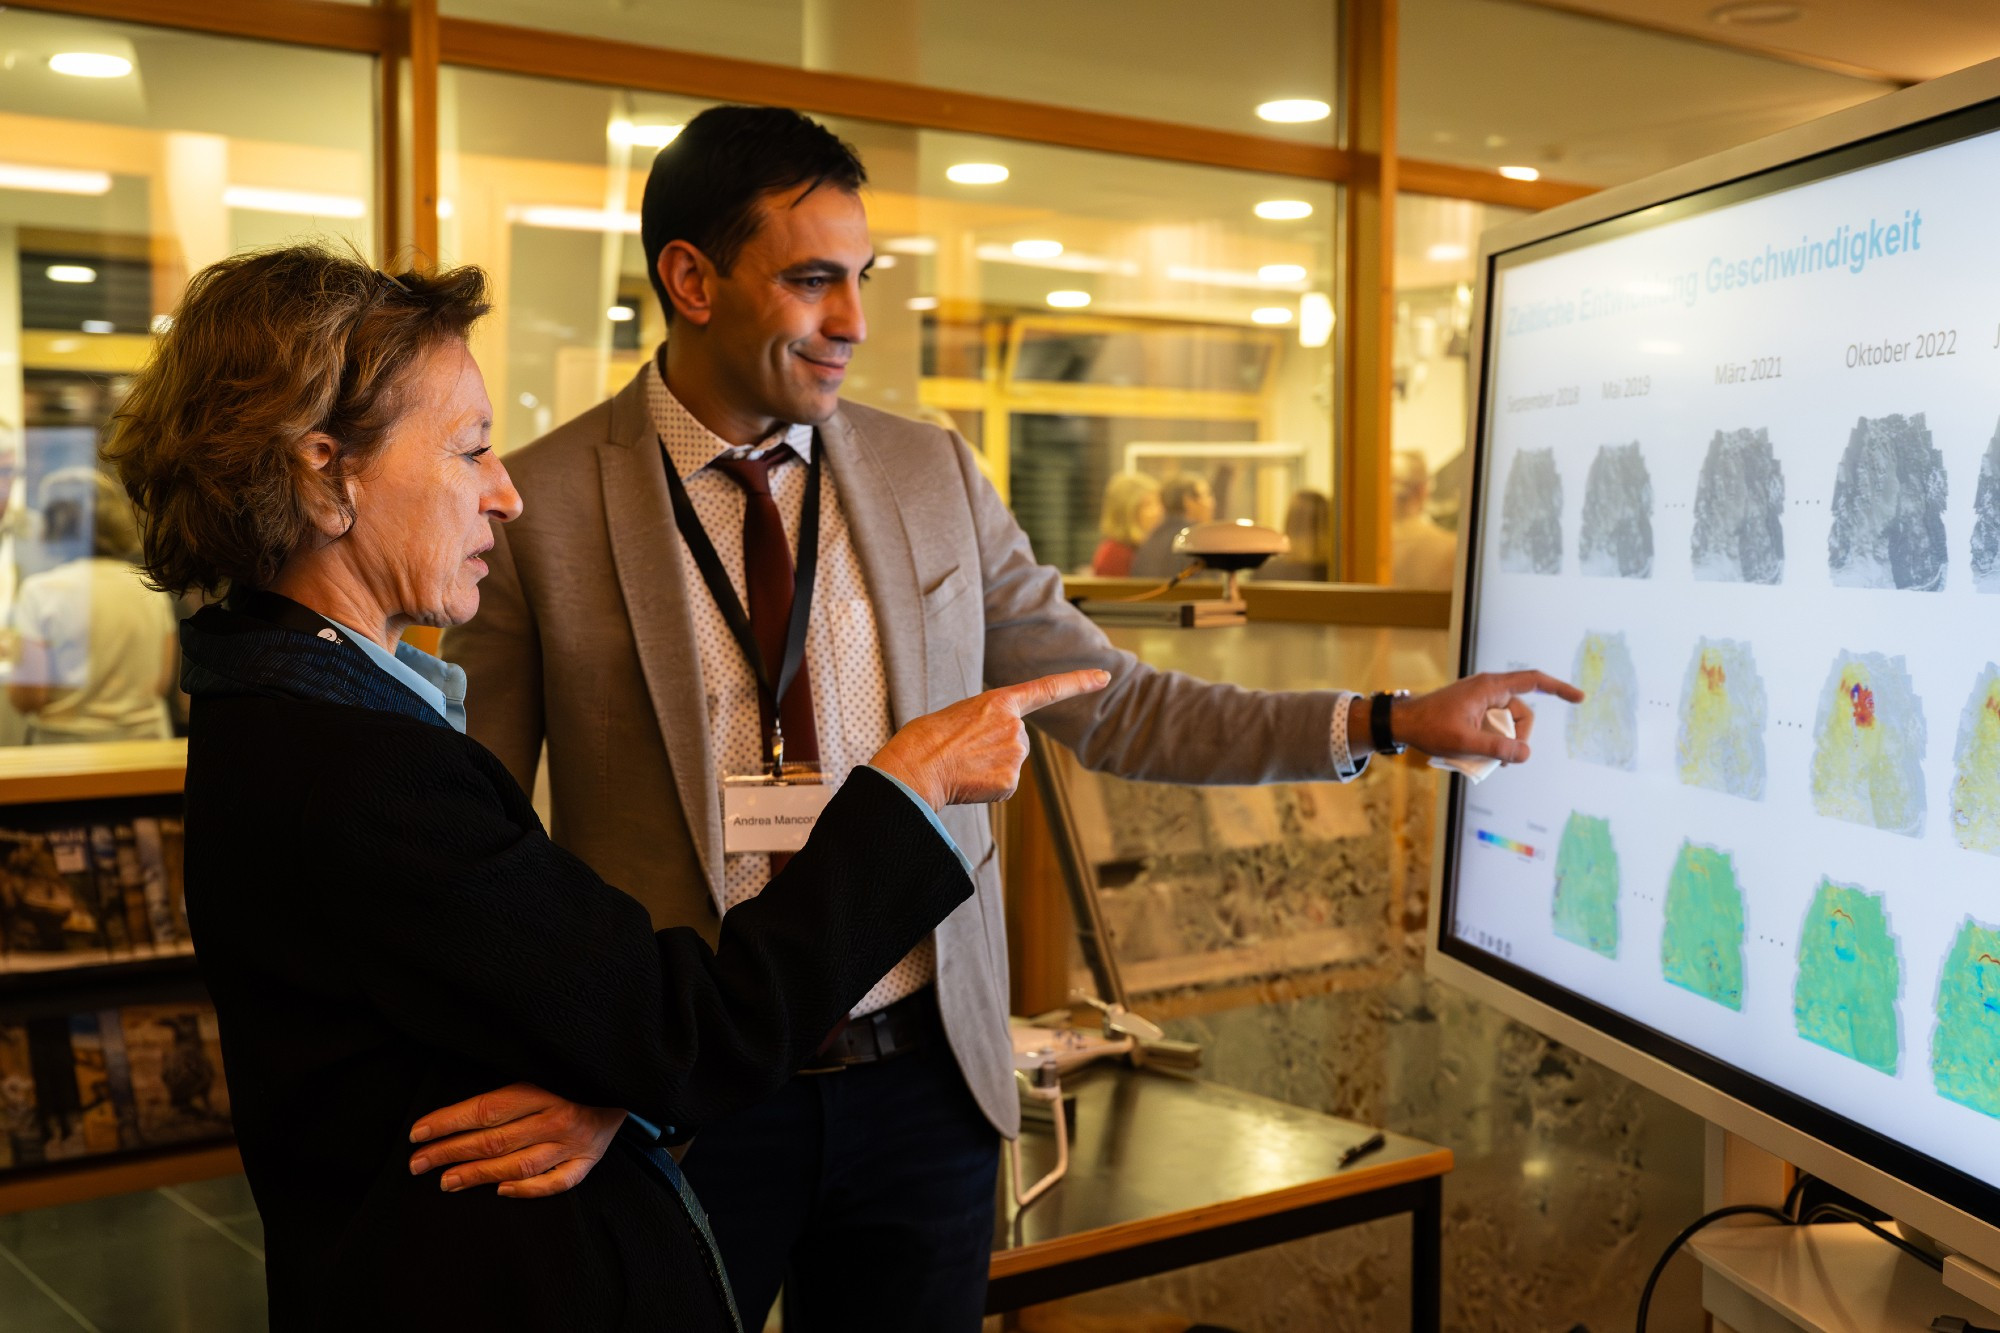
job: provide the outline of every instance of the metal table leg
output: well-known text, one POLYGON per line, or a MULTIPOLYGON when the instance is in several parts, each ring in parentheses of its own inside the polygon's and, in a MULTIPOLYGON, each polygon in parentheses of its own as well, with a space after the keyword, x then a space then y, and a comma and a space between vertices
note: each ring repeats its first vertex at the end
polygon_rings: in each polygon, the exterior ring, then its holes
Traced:
POLYGON ((1442 1232, 1441 1179, 1434 1177, 1421 1182, 1419 1204, 1412 1210, 1411 1327, 1413 1333, 1439 1333, 1441 1326, 1442 1264, 1442 1232))

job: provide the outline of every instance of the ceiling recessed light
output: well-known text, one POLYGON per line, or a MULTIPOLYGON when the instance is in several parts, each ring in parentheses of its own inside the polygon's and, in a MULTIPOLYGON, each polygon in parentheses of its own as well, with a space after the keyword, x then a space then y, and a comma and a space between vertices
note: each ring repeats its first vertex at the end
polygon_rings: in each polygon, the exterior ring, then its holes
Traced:
POLYGON ((223 201, 226 207, 245 210, 319 217, 360 218, 366 213, 365 201, 357 197, 243 186, 229 186, 224 190, 223 201))
POLYGON ((1540 171, 1536 168, 1525 166, 1502 166, 1498 168, 1499 174, 1506 178, 1519 181, 1534 181, 1539 179, 1540 171))
POLYGON ((1266 200, 1257 204, 1254 209, 1255 216, 1267 220, 1297 220, 1311 216, 1313 208, 1309 202, 1298 200, 1266 200))
POLYGON ((930 236, 914 235, 887 239, 880 248, 894 253, 913 255, 931 255, 936 253, 938 247, 936 239, 930 236))
POLYGON ((1014 255, 1029 259, 1051 259, 1063 255, 1064 246, 1059 241, 1040 239, 1028 239, 1014 242, 1010 248, 1014 255))
POLYGON ((1260 267, 1257 271, 1257 280, 1267 283, 1278 284, 1304 281, 1308 273, 1304 266, 1293 264, 1274 264, 1260 267))
POLYGON ((1709 12, 1710 21, 1725 26, 1769 26, 1792 22, 1801 17, 1803 11, 1800 5, 1785 3, 1744 2, 1723 5, 1709 12))
POLYGON ((1290 323, 1294 314, 1290 309, 1282 307, 1267 307, 1253 310, 1251 318, 1254 323, 1261 325, 1280 325, 1290 323))
POLYGON ((947 179, 955 183, 970 185, 989 185, 1006 181, 1009 177, 1009 169, 1003 165, 992 163, 961 163, 948 167, 945 173, 947 179))
POLYGON ((633 307, 621 304, 609 306, 606 313, 607 319, 613 322, 628 322, 636 319, 636 311, 633 307))
POLYGON ((1256 108, 1257 116, 1266 121, 1276 123, 1307 123, 1326 119, 1330 114, 1331 109, 1328 103, 1314 99, 1279 99, 1261 104, 1256 108))
POLYGON ((96 281, 97 271, 90 266, 71 264, 48 265, 44 274, 52 282, 75 284, 86 284, 96 281))
POLYGON ((607 127, 607 136, 613 142, 626 146, 658 149, 666 146, 676 139, 685 127, 680 124, 638 124, 621 118, 611 120, 607 127))
POLYGON ((1087 307, 1091 301, 1090 293, 1076 290, 1056 290, 1048 293, 1045 300, 1052 307, 1062 309, 1076 309, 1087 307))
POLYGON ((96 335, 106 335, 115 332, 115 324, 110 320, 82 320, 80 327, 83 333, 96 335))
POLYGON ((131 73, 132 61, 116 55, 85 52, 69 52, 52 55, 47 63, 54 72, 74 77, 104 79, 120 78, 131 73))
POLYGON ((1444 263, 1462 260, 1468 256, 1470 250, 1466 245, 1455 243, 1436 243, 1426 249, 1426 258, 1433 262, 1444 263))
POLYGON ((8 189, 86 195, 101 195, 109 192, 112 184, 110 175, 104 171, 72 170, 0 163, 0 189, 8 189))
POLYGON ((1320 348, 1328 345, 1335 325, 1335 314, 1329 295, 1319 292, 1308 292, 1301 297, 1300 304, 1299 338, 1301 346, 1308 348, 1320 348))
POLYGON ((900 262, 895 254, 877 253, 872 262, 872 268, 877 271, 887 271, 895 268, 900 262))
POLYGON ((934 296, 919 296, 910 298, 905 302, 906 308, 912 311, 921 312, 935 310, 939 307, 939 299, 934 296))
POLYGON ((447 220, 455 217, 455 206, 449 198, 440 197, 437 202, 436 211, 438 218, 447 220))

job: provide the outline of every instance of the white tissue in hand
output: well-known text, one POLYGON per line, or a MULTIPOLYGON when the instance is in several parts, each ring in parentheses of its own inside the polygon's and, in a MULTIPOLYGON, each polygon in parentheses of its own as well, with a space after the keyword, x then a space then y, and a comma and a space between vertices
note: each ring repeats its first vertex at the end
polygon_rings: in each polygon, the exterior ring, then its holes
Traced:
MULTIPOLYGON (((1502 766, 1502 761, 1494 758, 1450 758, 1432 757, 1429 762, 1432 767, 1451 770, 1464 775, 1470 782, 1477 784, 1502 766)), ((1486 710, 1483 728, 1511 739, 1516 735, 1511 713, 1505 707, 1486 710)))

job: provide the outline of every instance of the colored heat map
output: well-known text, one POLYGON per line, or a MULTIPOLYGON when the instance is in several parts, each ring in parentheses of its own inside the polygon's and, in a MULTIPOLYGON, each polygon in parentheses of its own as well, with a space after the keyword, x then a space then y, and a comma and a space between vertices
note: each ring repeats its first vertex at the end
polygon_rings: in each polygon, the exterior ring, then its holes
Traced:
POLYGON ((1742 1011, 1744 978, 1743 947, 1745 932, 1744 901, 1729 853, 1684 841, 1668 882, 1662 943, 1662 963, 1664 979, 1738 1012, 1742 1011))
POLYGON ((1898 1005, 1903 984, 1897 943, 1889 927, 1882 896, 1822 878, 1804 923, 1794 995, 1794 1023, 1800 1036, 1886 1074, 1896 1074, 1901 1051, 1898 1005))
POLYGON ((2000 665, 1989 663, 1980 677, 1963 714, 1956 746, 1951 815, 1954 833, 1961 847, 2000 856, 2000 665))
POLYGON ((1934 1085, 1941 1096, 2000 1119, 2000 929, 1966 918, 1943 968, 1938 988, 1937 1021, 1930 1047, 1934 1085))
POLYGON ((1680 780, 1687 785, 1704 787, 1753 800, 1764 798, 1766 774, 1764 732, 1767 715, 1766 693, 1748 643, 1701 638, 1691 659, 1680 699, 1680 724, 1677 743, 1680 780))
POLYGON ((1619 937, 1618 899, 1620 870, 1607 819, 1572 812, 1565 826, 1557 859, 1553 911, 1555 934, 1609 958, 1617 957, 1619 937))
POLYGON ((1589 631, 1578 646, 1570 679, 1586 694, 1583 702, 1570 709, 1566 729, 1566 747, 1571 759, 1627 770, 1636 768, 1638 693, 1636 674, 1623 633, 1602 634, 1589 631))
POLYGON ((1914 837, 1922 836, 1926 811, 1922 758, 1927 738, 1921 702, 1915 695, 1902 657, 1842 652, 1833 664, 1818 710, 1811 785, 1815 809, 1819 814, 1914 837))

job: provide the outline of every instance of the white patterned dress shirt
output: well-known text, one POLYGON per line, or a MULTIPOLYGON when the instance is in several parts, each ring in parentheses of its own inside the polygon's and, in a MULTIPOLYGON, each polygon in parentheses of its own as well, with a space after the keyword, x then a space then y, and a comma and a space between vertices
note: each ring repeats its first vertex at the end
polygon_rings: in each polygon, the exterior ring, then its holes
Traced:
MULTIPOLYGON (((823 777, 835 788, 892 736, 887 681, 874 614, 831 469, 822 468, 818 564, 806 645, 823 777)), ((773 469, 769 483, 795 553, 810 453, 818 444, 812 427, 796 425, 755 447, 732 446, 701 424, 668 389, 654 360, 645 370, 648 411, 742 605, 748 606, 743 547, 744 492, 728 476, 708 465, 723 455, 756 456, 782 441, 796 456, 773 469)), ((756 680, 682 537, 681 556, 704 689, 717 778, 761 772, 762 728, 756 680)), ((851 1013, 865 1015, 924 988, 935 978, 935 941, 928 937, 865 995, 851 1013)), ((771 877, 768 853, 726 854, 719 913, 755 896, 771 877)))

